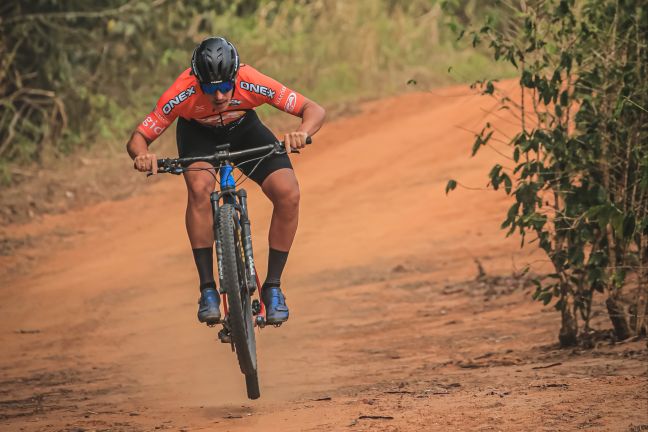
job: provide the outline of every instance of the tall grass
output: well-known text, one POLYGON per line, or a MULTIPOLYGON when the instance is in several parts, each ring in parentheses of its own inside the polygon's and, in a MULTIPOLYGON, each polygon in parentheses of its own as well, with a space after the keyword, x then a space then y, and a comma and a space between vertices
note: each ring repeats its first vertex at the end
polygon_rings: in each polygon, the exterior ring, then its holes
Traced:
MULTIPOLYGON (((203 30, 196 34, 195 40, 214 34, 224 34, 237 44, 243 60, 326 105, 366 98, 378 98, 404 90, 411 78, 420 84, 419 89, 458 82, 465 82, 480 78, 485 65, 493 65, 486 55, 474 50, 467 51, 454 45, 452 36, 444 30, 442 10, 435 0, 390 1, 382 0, 357 0, 352 2, 339 0, 288 0, 280 2, 268 1, 261 4, 252 16, 226 18, 209 12, 205 17, 203 30)), ((499 73, 506 74, 506 69, 500 68, 499 73)))

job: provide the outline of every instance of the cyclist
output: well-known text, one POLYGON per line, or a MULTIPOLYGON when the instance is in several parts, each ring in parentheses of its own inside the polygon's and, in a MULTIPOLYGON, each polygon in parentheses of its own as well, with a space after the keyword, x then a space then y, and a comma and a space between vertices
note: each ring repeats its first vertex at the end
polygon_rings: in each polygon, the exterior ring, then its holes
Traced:
MULTIPOLYGON (((325 111, 320 105, 256 70, 250 65, 240 63, 238 52, 232 43, 222 37, 210 37, 201 42, 193 52, 190 68, 186 69, 164 93, 153 110, 136 128, 127 145, 128 153, 134 161, 134 169, 143 172, 157 173, 157 159, 155 154, 149 152, 148 146, 178 118, 176 137, 179 157, 206 156, 215 153, 216 146, 226 143, 231 143, 231 150, 239 150, 275 142, 275 136, 259 119, 253 108, 266 103, 302 119, 296 130, 286 133, 284 139, 287 151, 304 148, 307 137, 315 134, 324 123, 325 111)), ((278 324, 288 319, 289 313, 281 287, 281 277, 297 228, 300 191, 288 154, 275 154, 259 163, 238 161, 239 169, 258 184, 274 205, 269 232, 269 254, 267 275, 262 288, 262 300, 266 307, 268 324, 278 324)), ((210 194, 214 189, 216 179, 207 171, 191 171, 183 173, 188 193, 186 216, 186 227, 199 277, 201 294, 199 299, 198 318, 199 322, 214 323, 220 319, 220 297, 217 292, 213 272, 213 216, 211 211, 210 194)), ((191 167, 211 168, 208 162, 196 162, 191 167)))

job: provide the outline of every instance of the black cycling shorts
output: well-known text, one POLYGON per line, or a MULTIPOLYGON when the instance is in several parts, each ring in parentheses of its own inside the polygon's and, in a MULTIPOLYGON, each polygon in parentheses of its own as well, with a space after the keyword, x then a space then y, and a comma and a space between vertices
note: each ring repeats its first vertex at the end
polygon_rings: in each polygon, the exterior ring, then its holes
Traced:
MULTIPOLYGON (((255 111, 249 110, 242 119, 237 121, 235 125, 229 125, 221 127, 211 127, 205 126, 193 120, 189 120, 179 117, 176 132, 176 137, 179 157, 209 156, 216 152, 216 146, 229 143, 231 151, 241 150, 272 143, 276 141, 276 137, 260 120, 255 111)), ((235 166, 259 185, 273 172, 283 168, 293 168, 287 154, 274 154, 266 158, 257 165, 258 160, 246 162, 251 159, 258 158, 262 154, 248 158, 235 161, 235 166)))

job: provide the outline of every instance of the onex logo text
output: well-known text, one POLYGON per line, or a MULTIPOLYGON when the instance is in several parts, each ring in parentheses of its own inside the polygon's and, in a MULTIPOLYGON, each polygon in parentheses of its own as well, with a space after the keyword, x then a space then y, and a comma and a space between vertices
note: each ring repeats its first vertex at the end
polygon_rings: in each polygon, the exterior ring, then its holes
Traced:
POLYGON ((177 105, 178 105, 187 99, 196 92, 195 90, 195 86, 193 86, 181 92, 177 95, 171 99, 163 106, 162 110, 164 114, 169 114, 173 109, 177 105))
POLYGON ((273 99, 276 92, 268 87, 246 82, 241 80, 240 87, 244 90, 260 94, 269 98, 269 99, 273 99))

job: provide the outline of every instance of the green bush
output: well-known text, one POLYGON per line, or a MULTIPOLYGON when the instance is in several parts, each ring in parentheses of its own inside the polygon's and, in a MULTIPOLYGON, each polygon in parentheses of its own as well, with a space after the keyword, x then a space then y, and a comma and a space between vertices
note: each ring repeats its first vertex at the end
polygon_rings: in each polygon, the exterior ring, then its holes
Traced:
MULTIPOLYGON (((521 131, 510 141, 513 166, 495 165, 489 173, 490 187, 503 190, 515 199, 502 225, 511 234, 518 231, 524 239, 529 233, 552 262, 554 272, 538 282, 534 298, 548 304, 552 301, 563 316, 559 337, 562 345, 568 346, 589 335, 592 299, 597 292, 607 294, 606 305, 617 338, 625 339, 635 334, 645 334, 648 289, 648 13, 639 1, 586 0, 552 0, 520 3, 504 26, 491 21, 466 33, 474 43, 488 42, 495 59, 508 62, 517 67, 522 97, 519 102, 501 96, 502 105, 517 112, 521 131), (632 279, 638 290, 628 309, 622 301, 622 292, 632 279), (579 319, 585 323, 579 332, 579 319)), ((493 129, 488 123, 476 138, 473 155, 491 140, 493 129)), ((479 82, 484 94, 499 96, 496 85, 489 80, 479 82)), ((448 191, 457 186, 454 180, 448 183, 448 191)))

